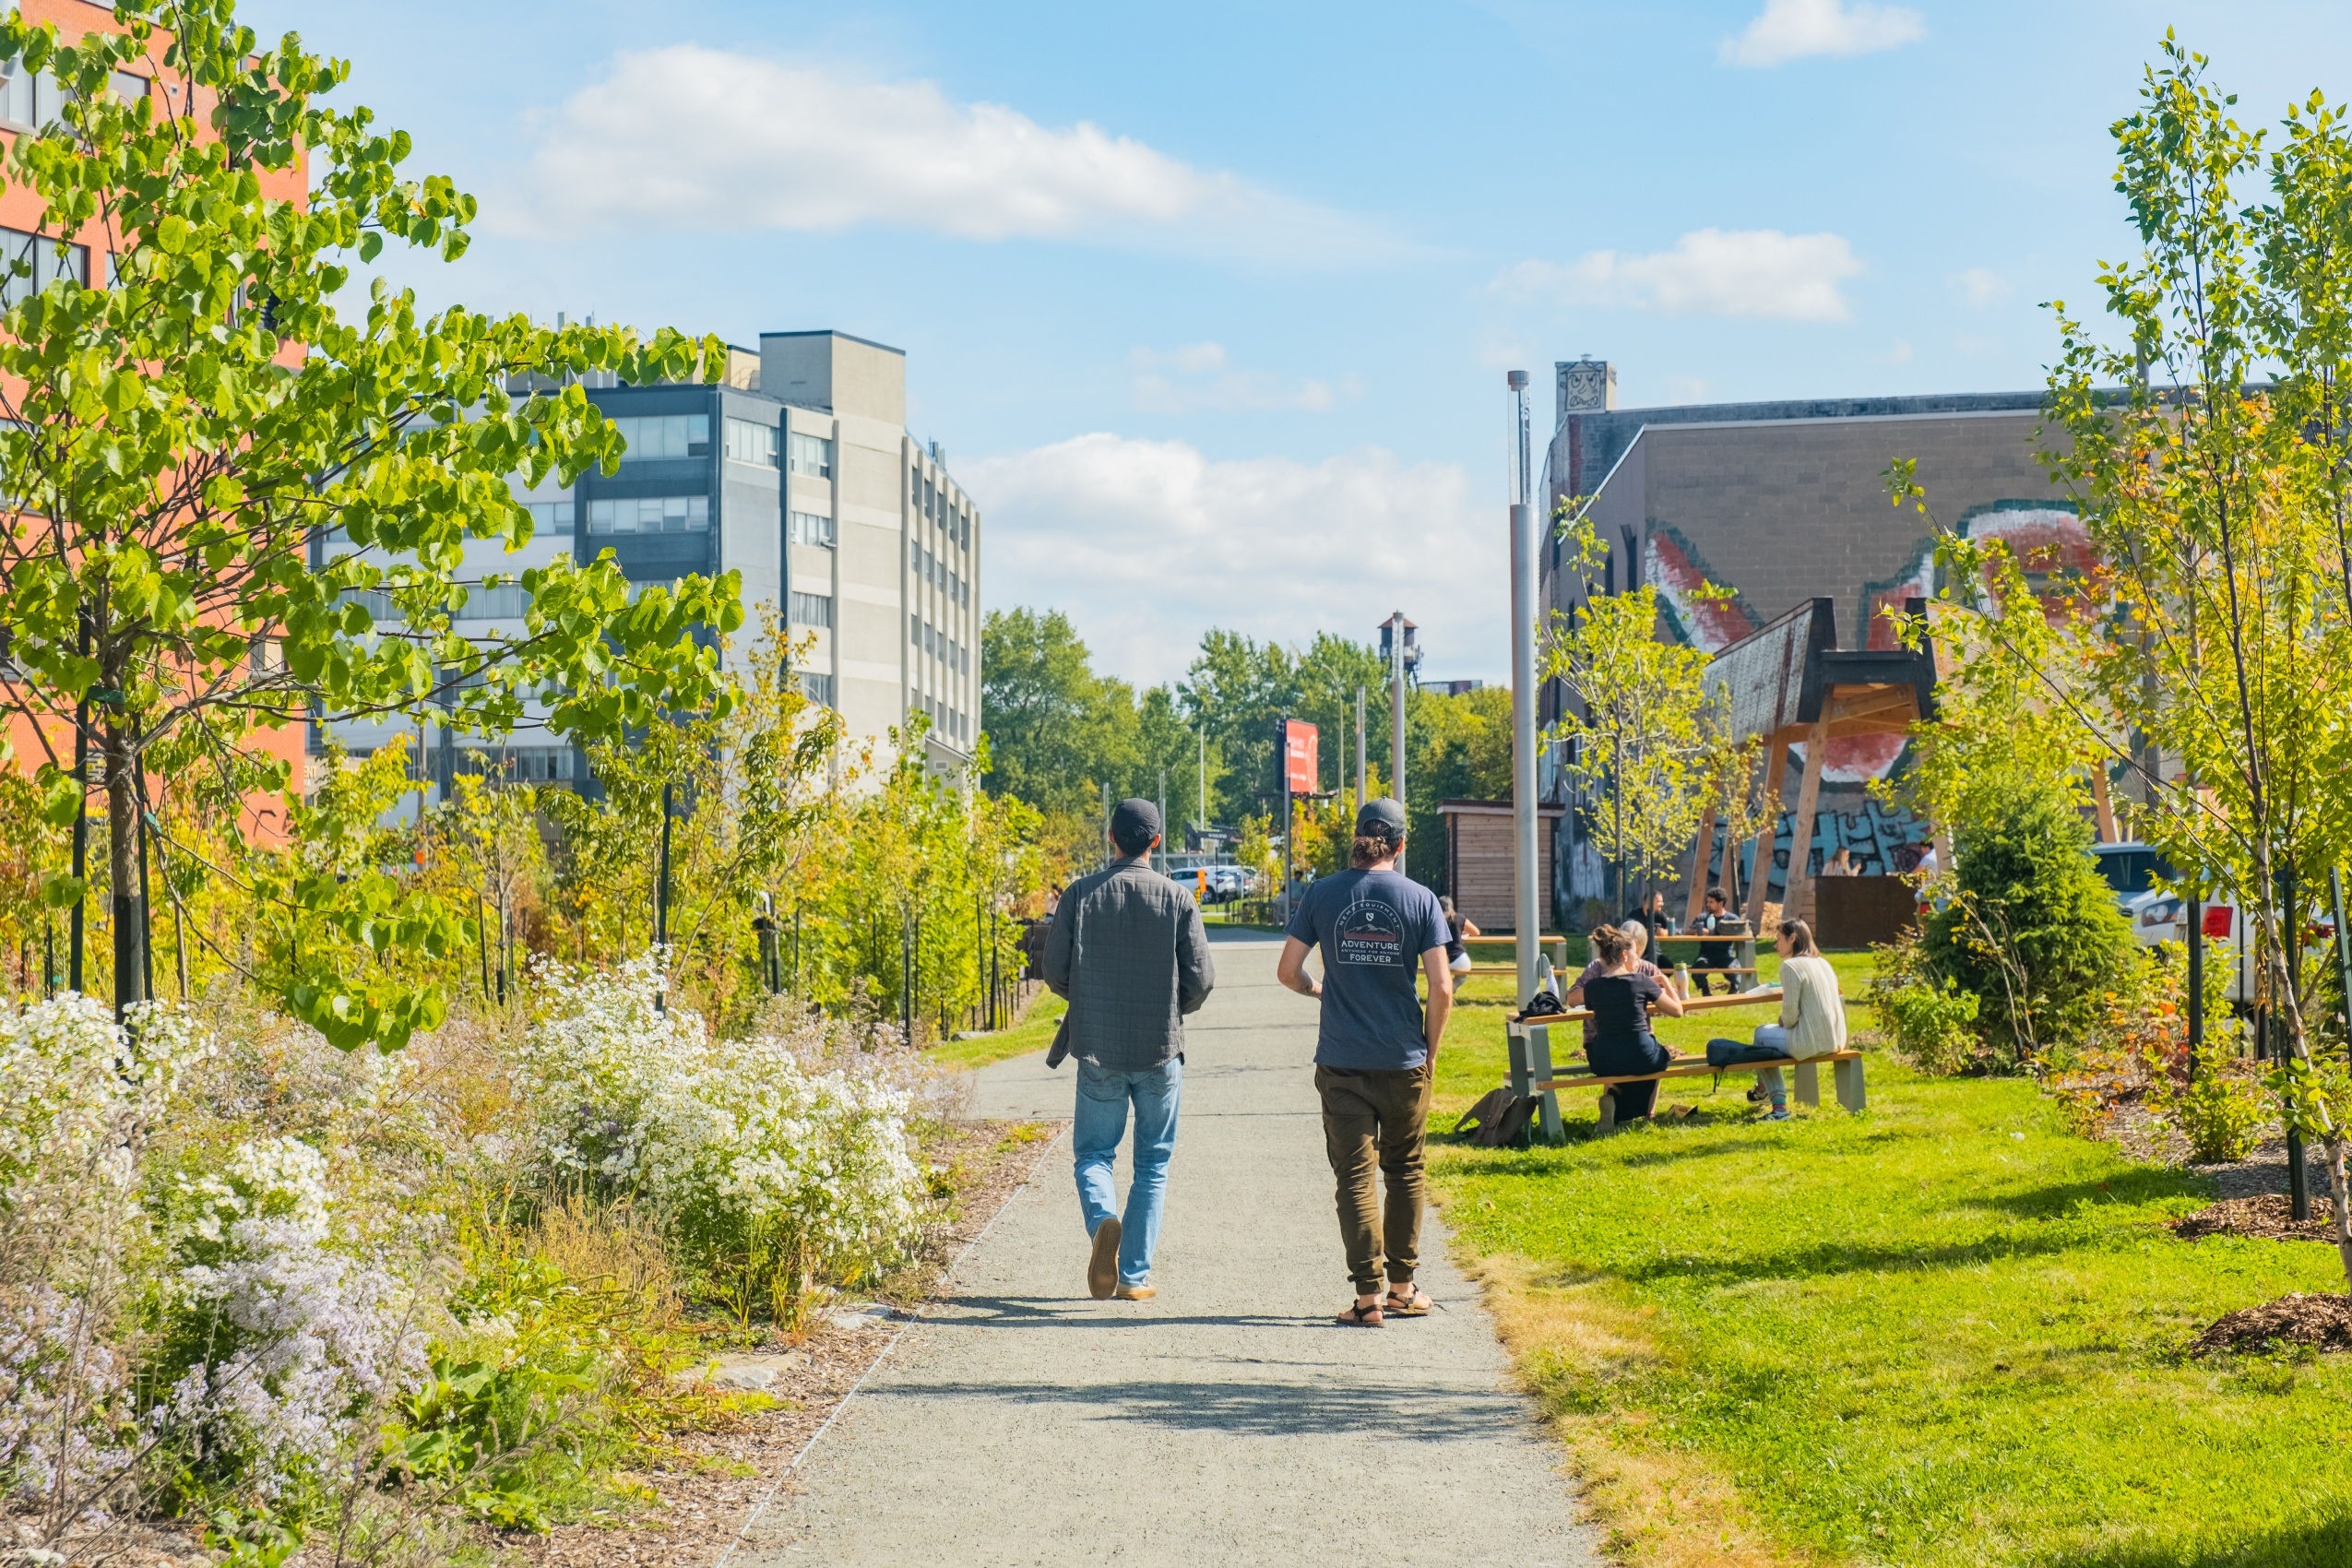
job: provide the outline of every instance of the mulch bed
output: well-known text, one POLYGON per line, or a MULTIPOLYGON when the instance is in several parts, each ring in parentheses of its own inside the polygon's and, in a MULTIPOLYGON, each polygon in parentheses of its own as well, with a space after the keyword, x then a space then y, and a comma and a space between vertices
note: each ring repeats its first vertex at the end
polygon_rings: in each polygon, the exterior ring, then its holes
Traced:
MULTIPOLYGON (((751 1416, 733 1432, 690 1435, 680 1440, 683 1461, 632 1478, 648 1488, 657 1501, 625 1516, 559 1526, 543 1538, 511 1538, 517 1562, 581 1568, 710 1568, 743 1528, 752 1512, 777 1489, 802 1451, 866 1372, 880 1359, 911 1313, 837 1313, 821 1317, 819 1326, 795 1348, 807 1357, 778 1372, 767 1391, 783 1402, 782 1408, 751 1416)), ((1030 1176, 1053 1141, 1051 1128, 1035 1141, 1004 1148, 1002 1142, 1016 1123, 970 1123, 952 1143, 925 1151, 933 1161, 961 1163, 970 1173, 958 1194, 957 1218, 933 1234, 909 1284, 917 1299, 936 1290, 947 1267, 1030 1176)))
POLYGON ((2316 1241, 2334 1244, 2335 1238, 2333 1220, 2326 1216, 2324 1205, 2314 1203, 2312 1218, 2300 1223, 2292 1220, 2290 1200, 2284 1194, 2267 1194, 2222 1200, 2170 1224, 2170 1229, 2182 1240, 2193 1241, 2206 1236, 2227 1235, 2282 1241, 2316 1241))
POLYGON ((2191 1355, 2204 1356, 2226 1352, 2250 1352, 2287 1346, 2305 1346, 2326 1351, 2352 1351, 2352 1295, 2295 1292, 2264 1304, 2230 1313, 2205 1330, 2191 1346, 2191 1355))

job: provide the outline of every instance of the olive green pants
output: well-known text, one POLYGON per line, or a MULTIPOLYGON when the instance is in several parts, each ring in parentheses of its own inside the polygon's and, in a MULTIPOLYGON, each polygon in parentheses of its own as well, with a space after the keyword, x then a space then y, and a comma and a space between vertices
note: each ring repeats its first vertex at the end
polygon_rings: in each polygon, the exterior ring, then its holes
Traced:
POLYGON ((1432 1080, 1427 1064, 1407 1071, 1343 1070, 1319 1066, 1315 1071, 1328 1158, 1336 1181, 1337 1212, 1349 1275, 1360 1295, 1376 1292, 1384 1274, 1394 1285, 1412 1282, 1418 1264, 1418 1239, 1425 1205, 1425 1138, 1432 1080), (1385 1187, 1384 1196, 1375 1193, 1375 1168, 1385 1187))

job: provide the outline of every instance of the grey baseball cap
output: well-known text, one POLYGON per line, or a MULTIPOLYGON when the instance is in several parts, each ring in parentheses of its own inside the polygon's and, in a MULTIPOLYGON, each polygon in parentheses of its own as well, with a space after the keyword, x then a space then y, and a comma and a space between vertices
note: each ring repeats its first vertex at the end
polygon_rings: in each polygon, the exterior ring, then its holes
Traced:
POLYGON ((1367 802, 1359 811, 1356 821, 1357 836, 1375 836, 1392 839, 1402 838, 1407 833, 1407 816, 1404 807, 1394 799, 1384 797, 1367 802))
POLYGON ((1114 840, 1126 841, 1158 837, 1162 831, 1161 818, 1156 805, 1150 801, 1139 798, 1130 798, 1118 803, 1112 814, 1110 828, 1114 840))

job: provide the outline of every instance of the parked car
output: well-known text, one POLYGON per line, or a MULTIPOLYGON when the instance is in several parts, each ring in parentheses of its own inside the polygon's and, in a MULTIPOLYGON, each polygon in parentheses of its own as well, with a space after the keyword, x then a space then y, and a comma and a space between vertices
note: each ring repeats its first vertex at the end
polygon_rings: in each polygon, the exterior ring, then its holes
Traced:
MULTIPOLYGON (((2136 841, 2097 845, 2091 850, 2131 924, 2134 938, 2141 945, 2186 941, 2186 900, 2157 885, 2175 876, 2173 869, 2153 847, 2136 841)), ((2206 962, 2231 965, 2226 995, 2232 1004, 2248 1005, 2254 994, 2251 950, 2243 910, 2233 901, 2216 900, 2201 905, 2199 923, 2207 947, 2206 962)), ((2322 909, 2313 909, 2307 914, 2306 941, 2313 945, 2334 942, 2334 922, 2322 909)))

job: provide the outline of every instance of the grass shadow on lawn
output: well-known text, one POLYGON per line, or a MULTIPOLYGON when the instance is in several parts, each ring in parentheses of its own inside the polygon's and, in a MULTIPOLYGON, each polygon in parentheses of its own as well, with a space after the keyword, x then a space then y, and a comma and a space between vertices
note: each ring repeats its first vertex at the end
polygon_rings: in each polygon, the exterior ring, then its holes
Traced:
MULTIPOLYGON (((2209 1568, 2352 1563, 2342 1546, 2352 1509, 2352 1357, 2187 1359, 2183 1347, 2221 1313, 2298 1290, 2345 1289, 2331 1249, 2252 1241, 2180 1242, 2161 1227, 2210 1195, 2203 1178, 2130 1162, 2112 1147, 2073 1136, 2052 1103, 2024 1080, 1928 1080, 1873 1053, 1871 1111, 1851 1118, 1831 1105, 1768 1127, 1663 1124, 1520 1152, 1434 1144, 1431 1166, 1457 1252, 1488 1286, 1522 1375, 1569 1441, 1629 1563, 1803 1561, 1950 1568, 2209 1568)), ((1501 1049, 1479 1042, 1441 1068, 1440 1099, 1449 1102, 1500 1080, 1501 1049)))
POLYGON ((2048 1568, 2340 1568, 2352 1562, 2352 1511, 2266 1530, 2248 1538, 2205 1545, 2175 1547, 2132 1544, 2061 1554, 2042 1560, 2048 1568))

